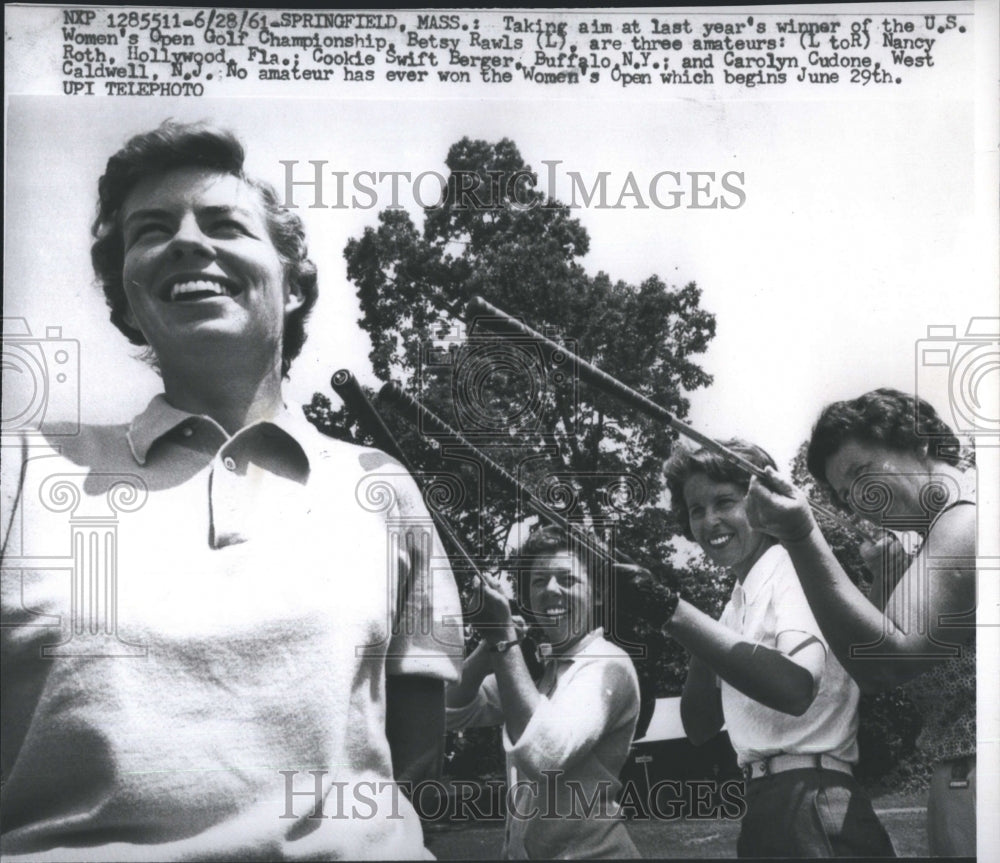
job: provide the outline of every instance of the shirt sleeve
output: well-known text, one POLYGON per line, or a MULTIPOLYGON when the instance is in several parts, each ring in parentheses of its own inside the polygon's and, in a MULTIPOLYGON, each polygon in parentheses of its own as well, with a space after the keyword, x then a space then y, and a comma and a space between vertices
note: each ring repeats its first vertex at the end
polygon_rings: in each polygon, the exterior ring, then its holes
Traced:
POLYGON ((386 668, 386 674, 411 674, 427 676, 456 683, 461 679, 461 667, 464 655, 464 639, 460 601, 450 563, 416 483, 397 463, 392 462, 393 482, 396 492, 396 503, 389 515, 396 522, 390 528, 399 532, 399 553, 391 563, 397 567, 395 582, 397 590, 393 628, 386 668))
POLYGON ((527 777, 539 779, 545 770, 566 770, 593 749, 605 734, 629 724, 633 730, 639 711, 639 688, 635 672, 628 660, 597 658, 585 663, 578 661, 559 683, 554 693, 548 697, 542 696, 520 738, 512 745, 505 733, 504 745, 518 769, 527 777))
POLYGON ((770 597, 771 609, 774 616, 773 632, 776 640, 784 632, 799 632, 816 638, 828 650, 827 641, 823 635, 806 598, 791 560, 786 554, 776 568, 770 583, 771 593, 770 597))
POLYGON ((495 676, 489 675, 480 687, 473 700, 466 705, 454 708, 446 708, 446 724, 447 730, 459 730, 471 727, 493 726, 502 724, 504 720, 497 682, 495 676))

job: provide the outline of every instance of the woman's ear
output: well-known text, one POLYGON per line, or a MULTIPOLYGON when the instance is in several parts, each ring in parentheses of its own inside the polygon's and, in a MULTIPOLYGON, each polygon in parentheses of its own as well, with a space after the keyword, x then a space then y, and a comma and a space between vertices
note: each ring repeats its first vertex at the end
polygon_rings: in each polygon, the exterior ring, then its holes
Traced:
POLYGON ((602 608, 604 604, 605 589, 600 586, 598 586, 593 589, 592 598, 592 603, 596 610, 597 609, 602 608))
POLYGON ((300 285, 286 276, 285 283, 285 294, 284 311, 286 315, 294 311, 303 305, 305 301, 305 297, 300 285))
POLYGON ((929 441, 924 440, 920 442, 918 452, 920 461, 926 465, 929 461, 929 441))

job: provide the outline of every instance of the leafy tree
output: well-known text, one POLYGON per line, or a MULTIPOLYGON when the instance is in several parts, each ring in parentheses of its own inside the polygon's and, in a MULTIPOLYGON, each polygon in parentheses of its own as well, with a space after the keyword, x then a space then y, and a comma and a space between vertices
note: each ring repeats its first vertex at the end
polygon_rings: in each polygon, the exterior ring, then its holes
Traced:
MULTIPOLYGON (((568 344, 575 352, 683 418, 688 412, 686 393, 712 381, 694 361, 715 334, 714 316, 700 308, 700 292, 694 283, 670 288, 655 274, 636 287, 602 273, 590 277, 579 262, 590 246, 587 232, 567 207, 536 190, 537 179, 510 139, 492 143, 464 138, 450 148, 446 161, 451 174, 441 203, 425 209, 422 231, 402 209, 384 209, 377 225, 346 245, 348 277, 357 287, 362 313, 360 324, 372 337, 371 365, 380 380, 396 379, 451 425, 474 437, 477 444, 572 519, 616 522, 620 540, 636 555, 663 561, 671 550, 657 502, 663 487, 659 469, 670 448, 673 433, 630 411, 601 392, 577 384, 571 364, 522 341, 472 335, 461 319, 466 302, 477 294, 568 344)), ((498 528, 474 536, 481 552, 498 554, 501 537, 520 514, 512 497, 491 487, 483 514, 498 528)), ((315 399, 310 413, 325 426, 344 423, 347 418, 315 399)))
MULTIPOLYGON (((421 228, 404 209, 388 209, 345 248, 348 278, 356 285, 362 314, 359 323, 371 336, 371 365, 379 380, 394 380, 519 479, 532 492, 569 520, 591 524, 674 586, 678 576, 670 565, 672 528, 662 505, 662 462, 669 454, 674 434, 603 393, 577 382, 571 361, 519 339, 495 337, 463 320, 466 303, 476 294, 526 322, 683 419, 688 411, 687 393, 712 382, 696 361, 716 332, 714 316, 702 308, 696 283, 673 287, 654 274, 635 286, 600 272, 591 277, 580 263, 591 240, 566 205, 546 197, 512 141, 489 142, 464 138, 449 149, 447 186, 439 203, 424 209, 421 228)), ((511 528, 528 514, 518 493, 483 476, 475 463, 457 455, 447 442, 422 436, 392 411, 382 413, 418 470, 451 474, 461 488, 460 500, 445 513, 474 555, 498 566, 511 528)), ((650 656, 639 668, 643 686, 661 694, 678 691, 687 665, 683 650, 652 627, 633 622, 624 636, 648 644, 650 656)), ((317 393, 306 413, 322 430, 349 440, 372 442, 353 417, 317 393)), ((463 598, 470 599, 473 585, 459 579, 463 598)))

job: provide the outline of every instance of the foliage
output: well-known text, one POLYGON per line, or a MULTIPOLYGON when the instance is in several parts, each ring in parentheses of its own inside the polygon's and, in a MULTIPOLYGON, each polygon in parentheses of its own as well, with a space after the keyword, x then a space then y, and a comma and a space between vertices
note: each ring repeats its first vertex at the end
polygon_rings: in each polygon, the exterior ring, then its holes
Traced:
MULTIPOLYGON (((345 248, 348 277, 356 287, 362 315, 359 324, 370 334, 372 368, 380 381, 394 380, 521 481, 530 493, 571 521, 588 524, 673 585, 671 526, 662 506, 662 462, 669 454, 674 434, 599 391, 580 383, 566 354, 550 354, 531 341, 493 336, 463 320, 466 303, 477 294, 561 343, 682 419, 688 414, 687 393, 712 382, 695 360, 715 334, 715 317, 700 307, 700 292, 695 283, 672 287, 653 274, 637 285, 586 272, 581 262, 591 242, 585 229, 568 207, 536 190, 536 177, 510 139, 492 143, 464 138, 448 150, 448 185, 439 204, 424 209, 422 228, 403 209, 388 209, 345 248)), ((530 514, 524 494, 482 475, 475 463, 457 453, 445 440, 423 436, 391 410, 382 414, 418 472, 450 476, 461 490, 442 511, 472 554, 494 569, 501 564, 511 527, 530 514)), ((645 688, 678 690, 684 651, 655 631, 637 633, 634 620, 621 631, 648 640, 651 658, 638 668, 645 688)), ((305 411, 319 429, 348 440, 370 444, 370 436, 349 413, 317 394, 305 411)), ((463 600, 471 599, 471 580, 459 578, 463 600)))
POLYGON ((859 723, 858 740, 861 757, 856 774, 859 780, 867 785, 884 786, 890 789, 903 790, 902 785, 919 785, 921 779, 925 780, 930 764, 924 764, 914 744, 921 728, 921 718, 902 690, 898 688, 870 695, 862 695, 859 707, 859 723), (911 777, 917 777, 917 782, 910 782, 911 777))
POLYGON ((468 728, 462 731, 449 733, 445 759, 445 773, 453 779, 466 780, 481 780, 488 777, 505 778, 506 772, 499 727, 468 728))
POLYGON ((809 500, 828 511, 837 513, 840 518, 831 518, 821 513, 817 514, 817 521, 823 535, 837 559, 854 584, 867 595, 872 583, 872 574, 867 570, 859 552, 860 545, 872 529, 869 524, 854 514, 838 508, 823 487, 818 484, 809 472, 806 465, 807 441, 800 445, 792 464, 791 479, 806 495, 809 500))
MULTIPOLYGON (((446 162, 451 172, 443 202, 426 210, 422 232, 403 210, 383 210, 377 228, 370 228, 345 248, 348 276, 357 286, 362 312, 361 326, 371 335, 374 373, 382 380, 396 378, 447 422, 469 436, 571 518, 599 520, 610 515, 627 535, 631 551, 664 560, 669 547, 666 534, 638 526, 646 509, 654 508, 662 486, 660 464, 669 451, 672 435, 595 390, 577 384, 571 367, 519 339, 465 338, 469 332, 459 318, 466 303, 477 294, 541 330, 552 332, 580 355, 683 418, 689 405, 682 393, 710 383, 710 378, 693 361, 714 334, 714 317, 699 307, 700 293, 694 283, 671 289, 654 275, 638 286, 612 281, 604 272, 590 278, 578 261, 590 248, 587 233, 568 208, 534 190, 534 175, 509 139, 493 144, 465 139, 451 147, 446 162)), ((492 487, 488 500, 490 520, 510 526, 518 515, 512 496, 497 498, 492 487)))

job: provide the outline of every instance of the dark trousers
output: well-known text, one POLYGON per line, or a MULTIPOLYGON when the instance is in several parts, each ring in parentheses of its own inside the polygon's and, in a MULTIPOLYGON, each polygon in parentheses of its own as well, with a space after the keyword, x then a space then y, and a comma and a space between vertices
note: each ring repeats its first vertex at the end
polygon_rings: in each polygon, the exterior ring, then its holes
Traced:
POLYGON ((870 800, 852 776, 836 771, 812 768, 787 771, 748 782, 746 790, 747 811, 743 819, 737 849, 738 857, 785 857, 802 858, 825 857, 895 857, 895 852, 888 834, 876 815, 870 800))

